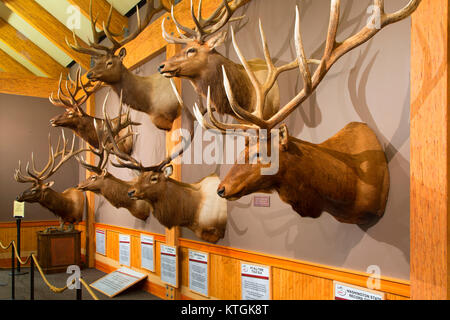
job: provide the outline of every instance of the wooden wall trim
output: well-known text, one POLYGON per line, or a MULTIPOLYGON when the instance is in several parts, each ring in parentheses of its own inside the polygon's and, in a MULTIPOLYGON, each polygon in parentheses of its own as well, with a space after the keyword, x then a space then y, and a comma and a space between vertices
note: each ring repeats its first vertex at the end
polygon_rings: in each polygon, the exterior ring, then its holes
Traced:
MULTIPOLYGON (((359 286, 366 287, 370 275, 362 272, 329 266, 318 264, 277 256, 256 252, 205 243, 188 239, 180 238, 179 240, 181 268, 179 272, 186 272, 186 266, 184 262, 187 258, 182 252, 191 249, 206 252, 229 259, 233 259, 271 266, 279 270, 284 270, 296 274, 304 275, 311 278, 324 279, 328 281, 335 280, 359 286)), ((382 276, 380 280, 380 291, 387 293, 391 297, 407 299, 410 295, 410 286, 409 281, 382 276)), ((153 235, 158 242, 165 243, 165 236, 145 231, 111 225, 96 223, 96 228, 101 228, 113 232, 127 234, 137 237, 139 237, 141 233, 146 234, 153 235)), ((180 282, 180 299, 204 299, 204 298, 192 292, 180 282)), ((111 258, 102 256, 97 254, 96 259, 100 257, 101 261, 110 265, 119 266, 118 262, 111 258)), ((136 271, 142 272, 141 268, 136 271)), ((157 255, 155 259, 160 259, 157 255)))
POLYGON ((450 280, 449 276, 450 262, 449 246, 450 242, 450 222, 449 183, 450 179, 449 160, 450 149, 449 96, 450 92, 449 51, 450 18, 448 0, 424 0, 412 17, 411 42, 411 129, 410 137, 411 149, 410 225, 411 257, 411 299, 450 299, 450 280))
MULTIPOLYGON (((34 227, 40 227, 55 226, 59 226, 59 221, 55 220, 52 220, 48 221, 22 221, 21 224, 21 228, 34 227)), ((12 221, 10 222, 0 222, 0 228, 16 228, 16 221, 12 221)))

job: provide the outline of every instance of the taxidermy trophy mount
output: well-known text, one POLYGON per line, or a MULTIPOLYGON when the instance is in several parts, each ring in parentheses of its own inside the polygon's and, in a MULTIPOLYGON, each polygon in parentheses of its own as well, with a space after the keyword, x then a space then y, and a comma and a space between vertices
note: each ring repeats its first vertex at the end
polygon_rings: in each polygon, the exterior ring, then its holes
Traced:
MULTIPOLYGON (((89 90, 91 83, 83 84, 81 77, 81 69, 78 69, 75 82, 69 78, 65 85, 66 93, 62 87, 62 77, 60 78, 59 87, 56 98, 51 94, 49 98, 50 102, 56 106, 65 108, 67 110, 62 114, 56 116, 50 120, 50 124, 54 127, 64 127, 70 129, 81 138, 95 148, 100 148, 98 137, 94 126, 103 127, 103 119, 96 118, 87 114, 81 107, 102 83, 98 82, 93 89, 89 90), (81 90, 84 92, 80 95, 81 90)), ((126 128, 131 125, 141 125, 130 121, 130 112, 112 120, 114 131, 119 133, 114 135, 119 142, 119 147, 124 153, 131 154, 133 149, 133 136, 130 136, 126 128), (123 137, 128 135, 125 139, 123 137)))
MULTIPOLYGON (((141 220, 145 221, 152 211, 152 206, 148 201, 130 199, 127 194, 129 189, 132 185, 132 183, 117 178, 108 172, 106 168, 110 153, 110 149, 103 146, 108 146, 108 136, 105 132, 106 128, 99 128, 96 124, 95 128, 100 142, 100 148, 89 150, 98 157, 98 162, 96 166, 86 163, 81 157, 76 157, 81 165, 92 173, 90 177, 78 185, 76 189, 83 191, 90 191, 101 195, 116 208, 125 208, 135 217, 141 220)), ((120 147, 120 142, 115 138, 118 147, 120 147)), ((109 93, 105 99, 105 105, 107 100, 109 93)))
MULTIPOLYGON (((47 163, 41 171, 35 170, 34 155, 31 156, 31 168, 27 162, 26 170, 27 174, 22 173, 21 165, 19 160, 19 168, 15 170, 14 179, 20 183, 32 183, 31 187, 27 189, 15 199, 20 202, 38 203, 59 217, 60 221, 60 226, 59 231, 64 231, 64 223, 70 223, 67 232, 73 231, 74 227, 73 224, 82 221, 84 211, 85 197, 83 193, 75 188, 71 188, 67 189, 61 193, 56 191, 51 188, 54 182, 44 182, 48 179, 65 163, 74 156, 86 150, 84 149, 74 150, 75 142, 75 134, 73 137, 71 149, 67 152, 67 142, 63 131, 62 136, 62 146, 60 150, 61 139, 58 139, 56 154, 53 150, 49 136, 49 158, 47 163), (54 162, 60 157, 59 163, 54 162)), ((47 232, 52 229, 48 227, 47 232)))
POLYGON ((92 6, 92 0, 90 6, 90 14, 92 31, 94 36, 94 42, 90 43, 90 47, 83 47, 78 44, 74 35, 74 44, 70 44, 66 38, 67 45, 77 52, 88 54, 93 58, 94 65, 86 74, 87 78, 93 81, 100 81, 110 86, 118 95, 123 91, 123 102, 136 110, 148 114, 151 120, 156 127, 163 130, 171 130, 173 122, 180 114, 181 107, 172 89, 170 81, 157 73, 146 77, 141 77, 134 74, 124 66, 123 61, 126 55, 126 50, 123 46, 138 36, 150 22, 153 16, 158 12, 164 9, 162 5, 155 7, 154 1, 147 1, 147 8, 144 20, 141 21, 139 10, 137 6, 137 12, 138 26, 136 31, 119 41, 117 38, 123 35, 124 31, 119 34, 114 34, 109 30, 112 12, 112 5, 106 22, 103 26, 104 33, 111 42, 111 46, 103 45, 99 44, 101 33, 96 31, 96 27, 97 19, 93 19, 92 6), (120 49, 117 55, 116 51, 120 49))
MULTIPOLYGON (((218 195, 227 199, 234 200, 251 193, 276 191, 284 202, 290 204, 295 211, 304 217, 319 218, 324 210, 341 222, 369 226, 377 222, 384 215, 389 189, 389 172, 384 151, 373 131, 364 123, 350 123, 333 137, 320 144, 314 144, 291 137, 285 125, 281 125, 279 133, 279 171, 273 175, 261 175, 261 168, 269 166, 261 163, 259 154, 260 148, 271 149, 266 141, 255 141, 248 143, 245 150, 239 157, 258 158, 257 164, 235 164, 221 183, 217 190, 218 195)), ((375 28, 369 24, 356 34, 341 42, 335 41, 339 24, 340 0, 332 0, 329 26, 324 53, 321 60, 307 59, 303 48, 298 7, 296 11, 295 42, 298 66, 304 85, 303 89, 274 115, 266 120, 261 117, 266 95, 285 66, 275 67, 271 58, 260 21, 260 30, 266 62, 269 67, 268 76, 262 84, 257 79, 239 49, 232 30, 233 46, 251 80, 258 98, 253 112, 248 112, 237 100, 228 76, 228 70, 223 69, 225 92, 236 117, 245 123, 229 124, 218 121, 213 112, 209 100, 207 104, 209 124, 196 106, 195 111, 198 121, 206 127, 212 127, 224 133, 228 130, 256 130, 265 129, 269 132, 283 121, 313 93, 335 62, 346 53, 366 42, 383 28, 410 16, 420 4, 420 0, 412 0, 404 7, 395 13, 387 14, 384 9, 384 1, 374 1, 374 5, 379 7, 380 17, 381 28, 375 28), (314 65, 315 71, 311 72, 314 65)))
MULTIPOLYGON (((172 164, 162 164, 150 167, 146 167, 134 158, 121 152, 115 142, 113 143, 112 153, 117 156, 118 164, 112 163, 115 167, 129 168, 140 173, 127 192, 130 199, 147 201, 153 207, 153 214, 162 225, 169 229, 176 226, 186 227, 193 231, 197 237, 209 242, 214 243, 224 237, 227 221, 227 201, 216 194, 216 190, 221 180, 215 173, 194 184, 188 184, 170 178, 173 172, 172 164), (125 163, 119 159, 126 159, 125 163)), ((112 133, 111 124, 104 105, 104 113, 109 140, 114 141, 112 133)))

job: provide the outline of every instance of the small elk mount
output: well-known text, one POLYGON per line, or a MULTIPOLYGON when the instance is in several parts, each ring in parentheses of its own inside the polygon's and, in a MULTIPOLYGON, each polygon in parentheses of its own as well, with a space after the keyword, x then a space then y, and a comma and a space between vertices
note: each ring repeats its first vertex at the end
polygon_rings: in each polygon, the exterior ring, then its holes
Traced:
MULTIPOLYGON (((236 200, 243 196, 257 192, 277 192, 282 200, 291 205, 293 209, 303 217, 319 218, 323 211, 327 211, 340 222, 368 226, 375 224, 384 215, 389 189, 389 171, 384 151, 375 134, 365 123, 350 123, 333 137, 320 144, 314 144, 289 136, 286 125, 281 125, 278 137, 279 165, 277 173, 272 175, 261 175, 261 169, 270 166, 261 162, 260 152, 264 149, 273 152, 267 140, 252 139, 248 142, 239 162, 232 167, 217 189, 218 195, 229 200, 236 200), (258 161, 250 163, 246 160, 256 158, 258 161)), ((275 67, 272 61, 260 20, 260 31, 266 60, 269 70, 267 77, 261 85, 238 47, 232 30, 232 40, 234 48, 254 87, 258 102, 254 107, 255 112, 249 112, 237 100, 227 74, 228 70, 223 69, 224 87, 234 115, 241 123, 229 124, 218 121, 207 99, 208 122, 203 116, 197 105, 194 109, 197 120, 207 128, 213 128, 223 133, 232 130, 239 130, 254 138, 254 134, 249 131, 258 132, 263 129, 269 132, 285 119, 311 95, 337 60, 351 50, 366 42, 386 26, 404 19, 411 15, 420 4, 420 0, 410 0, 407 5, 395 13, 387 14, 384 9, 384 1, 374 0, 374 5, 379 7, 381 28, 377 29, 368 25, 356 34, 340 42, 335 41, 339 24, 340 0, 331 0, 330 20, 323 57, 319 60, 307 59, 304 50, 300 27, 300 18, 298 6, 296 10, 295 32, 296 62, 304 84, 303 89, 274 115, 266 120, 261 117, 266 95, 285 66, 275 67)))
POLYGON ((19 168, 15 170, 14 179, 20 183, 32 183, 31 187, 27 189, 15 199, 20 202, 38 203, 56 215, 60 220, 60 231, 64 231, 64 223, 68 223, 69 227, 67 231, 72 231, 74 227, 73 224, 82 221, 85 204, 85 197, 83 193, 75 188, 69 188, 62 192, 55 191, 51 188, 54 183, 53 181, 45 182, 65 163, 74 156, 84 151, 86 149, 80 149, 75 152, 75 135, 73 135, 72 145, 68 152, 66 149, 68 143, 62 130, 62 146, 60 150, 61 137, 59 138, 55 153, 51 144, 50 134, 49 137, 49 158, 47 164, 40 172, 35 169, 34 157, 33 152, 31 158, 31 169, 28 161, 26 168, 27 174, 22 173, 21 164, 19 160, 19 168), (54 162, 60 157, 59 163, 54 162))
MULTIPOLYGON (((52 93, 49 98, 52 104, 58 107, 62 107, 66 109, 64 113, 56 116, 49 120, 52 127, 62 127, 70 129, 78 136, 95 148, 99 148, 100 146, 95 126, 103 127, 103 119, 98 118, 88 115, 81 107, 95 91, 96 89, 100 87, 100 83, 96 84, 91 90, 91 83, 83 84, 81 77, 81 69, 78 69, 75 82, 70 78, 65 83, 65 93, 62 84, 62 76, 60 77, 59 86, 56 99, 52 93)), ((125 154, 132 154, 134 142, 132 136, 128 135, 127 127, 131 125, 141 125, 131 121, 129 112, 122 114, 122 107, 119 112, 119 116, 113 120, 114 135, 119 142, 119 147, 125 154)))

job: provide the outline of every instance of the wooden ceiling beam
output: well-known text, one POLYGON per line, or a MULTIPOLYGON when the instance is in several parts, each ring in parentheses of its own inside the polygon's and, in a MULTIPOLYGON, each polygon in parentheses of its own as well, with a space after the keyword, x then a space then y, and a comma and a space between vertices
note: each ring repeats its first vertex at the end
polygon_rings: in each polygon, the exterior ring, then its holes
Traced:
MULTIPOLYGON (((9 9, 18 15, 36 29, 59 48, 86 69, 90 69, 90 57, 87 55, 79 53, 71 49, 65 42, 65 37, 69 40, 72 39, 72 31, 67 28, 67 27, 54 17, 36 2, 28 0, 2 0, 9 9)), ((86 43, 77 37, 79 44, 87 47, 86 43)))
MULTIPOLYGON (((98 15, 98 21, 97 26, 99 29, 103 29, 103 22, 107 23, 106 22, 110 8, 110 4, 105 0, 92 0, 93 13, 94 19, 98 15)), ((128 28, 128 18, 121 15, 118 11, 113 8, 111 17, 110 30, 115 33, 121 32, 123 27, 128 28)), ((79 7, 82 14, 89 19, 90 19, 89 9, 90 5, 90 0, 67 0, 73 5, 79 7)))
POLYGON ((60 73, 67 74, 68 70, 51 57, 44 51, 27 38, 1 18, 0 19, 0 40, 9 47, 27 60, 46 75, 51 78, 59 78, 60 73))
POLYGON ((7 53, 0 49, 0 68, 5 72, 6 72, 19 75, 32 75, 34 74, 20 63, 10 56, 7 53))
POLYGON ((19 95, 37 97, 44 98, 48 98, 52 91, 54 91, 58 86, 58 80, 35 76, 33 75, 23 75, 13 74, 5 72, 0 72, 0 93, 19 95))

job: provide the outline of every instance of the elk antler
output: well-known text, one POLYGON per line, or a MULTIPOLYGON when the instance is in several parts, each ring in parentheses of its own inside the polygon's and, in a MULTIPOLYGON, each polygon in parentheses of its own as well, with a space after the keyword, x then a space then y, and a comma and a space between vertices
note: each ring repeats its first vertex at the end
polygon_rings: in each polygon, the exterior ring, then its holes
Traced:
POLYGON ((198 10, 198 18, 196 17, 194 12, 193 1, 191 0, 191 4, 190 7, 192 19, 195 25, 194 29, 189 28, 182 25, 178 22, 174 15, 173 5, 170 12, 180 37, 173 36, 166 32, 164 23, 166 22, 164 18, 162 22, 162 37, 168 42, 174 44, 184 44, 195 40, 203 42, 207 36, 216 32, 219 30, 229 22, 242 19, 244 17, 231 18, 234 12, 246 2, 243 0, 235 0, 232 4, 228 4, 230 0, 224 0, 221 6, 215 10, 215 12, 211 14, 209 18, 205 19, 202 18, 202 0, 199 1, 198 10), (187 35, 185 35, 180 31, 184 31, 187 35))
MULTIPOLYGON (((215 119, 209 107, 208 116, 212 126, 223 132, 227 129, 265 129, 270 130, 285 119, 303 102, 311 95, 336 61, 348 52, 369 40, 383 28, 390 24, 397 22, 411 15, 420 4, 421 0, 410 0, 408 4, 397 12, 390 14, 386 14, 384 8, 384 0, 374 0, 373 5, 380 10, 374 10, 374 14, 379 13, 380 25, 378 29, 372 26, 369 21, 367 25, 356 34, 340 43, 336 42, 336 37, 339 24, 340 0, 331 0, 330 19, 326 42, 325 50, 321 60, 307 59, 305 54, 300 27, 300 18, 298 6, 296 10, 295 35, 296 61, 277 68, 273 65, 260 21, 260 31, 263 44, 265 57, 269 70, 265 82, 261 84, 250 69, 237 44, 233 30, 231 30, 233 46, 251 81, 256 93, 257 101, 254 113, 249 112, 241 107, 234 98, 229 81, 224 68, 223 69, 225 91, 236 118, 243 120, 249 124, 227 124, 221 123, 215 119), (303 89, 290 101, 268 120, 262 118, 262 109, 267 95, 280 73, 292 69, 292 67, 298 67, 304 83, 303 89), (319 65, 312 76, 310 68, 311 64, 319 65)), ((196 106, 195 112, 200 123, 207 124, 196 106)))
POLYGON ((94 92, 101 86, 101 82, 98 82, 92 89, 88 90, 92 86, 90 80, 87 84, 83 84, 81 76, 81 68, 78 68, 76 75, 76 81, 73 81, 69 74, 69 80, 66 81, 65 86, 67 93, 64 93, 62 86, 62 73, 60 77, 58 89, 56 100, 53 96, 53 91, 49 98, 49 99, 52 104, 56 106, 60 106, 65 108, 77 110, 83 114, 86 114, 81 107, 94 92), (82 90, 84 94, 77 98, 80 92, 82 90))
POLYGON ((61 136, 59 136, 55 154, 51 142, 51 138, 50 133, 48 137, 49 147, 49 157, 47 163, 41 171, 37 171, 35 166, 34 153, 31 154, 31 169, 28 161, 26 168, 27 175, 23 174, 21 167, 21 163, 19 160, 19 168, 15 170, 14 178, 18 182, 22 183, 29 182, 38 183, 46 180, 52 175, 66 162, 74 156, 78 155, 78 154, 88 150, 82 148, 75 151, 75 135, 74 133, 71 145, 69 152, 67 149, 68 142, 64 135, 64 131, 62 129, 62 147, 60 150, 61 142, 61 136), (55 165, 55 160, 59 157, 61 157, 60 161, 55 165))
POLYGON ((69 43, 67 39, 66 40, 67 45, 75 51, 93 56, 101 56, 107 54, 114 54, 116 50, 120 48, 137 37, 145 28, 150 22, 154 15, 164 9, 164 7, 161 3, 157 8, 155 5, 155 0, 151 1, 147 0, 147 7, 144 20, 141 20, 138 4, 136 7, 137 23, 137 29, 129 35, 121 40, 115 38, 123 36, 125 32, 125 28, 124 27, 120 33, 113 33, 110 29, 110 25, 112 16, 113 6, 111 5, 106 22, 103 22, 103 31, 107 38, 111 41, 112 45, 110 46, 100 45, 100 40, 102 33, 96 31, 97 17, 93 19, 92 8, 92 0, 90 1, 90 18, 94 41, 89 43, 89 47, 83 47, 79 45, 75 36, 75 33, 73 33, 74 44, 69 43))

